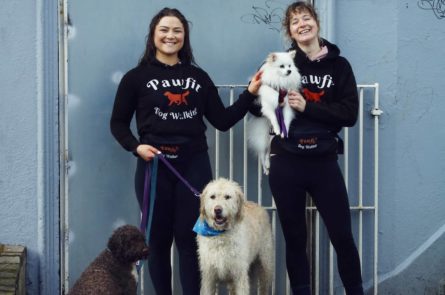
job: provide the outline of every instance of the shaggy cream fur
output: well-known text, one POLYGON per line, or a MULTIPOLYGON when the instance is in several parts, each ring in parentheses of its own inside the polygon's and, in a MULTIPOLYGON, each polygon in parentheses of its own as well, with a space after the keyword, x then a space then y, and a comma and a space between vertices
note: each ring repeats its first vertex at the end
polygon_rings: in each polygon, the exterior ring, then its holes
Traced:
POLYGON ((268 293, 271 286, 274 268, 274 259, 273 240, 268 213, 260 205, 245 200, 243 192, 237 183, 226 179, 220 178, 209 183, 205 188, 201 196, 200 218, 205 219, 211 228, 224 231, 221 235, 209 237, 197 235, 199 260, 202 278, 201 294, 206 295, 215 294, 218 283, 226 283, 230 294, 247 295, 251 288, 249 280, 259 282, 259 294, 264 295, 268 293), (248 278, 250 270, 252 277, 248 278))

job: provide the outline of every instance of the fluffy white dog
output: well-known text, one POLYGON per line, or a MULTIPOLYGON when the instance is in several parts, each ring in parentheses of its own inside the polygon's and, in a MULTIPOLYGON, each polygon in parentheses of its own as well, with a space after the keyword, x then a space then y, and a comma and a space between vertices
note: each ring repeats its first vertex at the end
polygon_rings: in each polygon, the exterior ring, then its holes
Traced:
POLYGON ((248 295, 250 290, 249 279, 259 282, 259 294, 264 295, 268 294, 272 281, 274 266, 273 240, 269 218, 265 209, 255 203, 246 201, 240 187, 236 182, 221 178, 208 183, 201 196, 200 220, 206 223, 210 229, 220 234, 207 236, 197 234, 199 261, 202 278, 200 295, 214 295, 217 290, 218 283, 226 283, 230 294, 248 295), (250 270, 252 277, 248 278, 250 270))
POLYGON ((288 136, 281 127, 284 125, 287 132, 295 113, 289 105, 287 98, 287 92, 290 90, 299 90, 301 83, 301 77, 294 63, 295 51, 289 52, 278 52, 270 53, 265 62, 260 69, 263 73, 261 78, 262 84, 259 90, 259 96, 255 103, 261 104, 262 117, 251 117, 248 123, 248 142, 251 149, 259 155, 262 164, 263 172, 267 175, 269 171, 269 152, 271 136, 270 135, 270 130, 272 126, 272 132, 283 137, 288 136), (278 106, 281 106, 282 118, 277 118, 276 110, 278 106), (279 119, 284 119, 280 125, 279 119))

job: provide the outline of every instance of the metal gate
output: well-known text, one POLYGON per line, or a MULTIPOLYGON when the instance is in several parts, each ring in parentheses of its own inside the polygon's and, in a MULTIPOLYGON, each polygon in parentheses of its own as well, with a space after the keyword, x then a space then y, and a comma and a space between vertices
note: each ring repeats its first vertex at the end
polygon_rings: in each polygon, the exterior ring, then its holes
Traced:
MULTIPOLYGON (((339 159, 341 164, 350 199, 352 220, 355 238, 361 260, 363 277, 365 288, 373 289, 373 294, 377 294, 378 286, 377 270, 378 266, 378 203, 379 117, 382 112, 379 107, 379 85, 375 83, 370 85, 358 85, 359 101, 359 115, 357 124, 352 128, 344 128, 342 136, 345 143, 345 152, 339 159)), ((226 177, 237 181, 241 184, 248 199, 257 202, 265 207, 270 213, 275 238, 276 258, 276 272, 274 277, 273 294, 290 294, 290 288, 285 268, 284 253, 284 243, 272 196, 267 181, 263 176, 260 161, 249 154, 247 147, 246 131, 247 117, 225 134, 213 129, 209 130, 209 140, 210 152, 213 159, 214 177, 226 177), (236 169, 236 163, 242 163, 242 168, 236 169)), ((307 215, 309 231, 308 246, 312 269, 312 276, 313 294, 343 294, 341 282, 335 269, 336 262, 333 247, 330 243, 318 212, 308 198, 307 215)), ((232 104, 240 89, 245 89, 246 85, 219 85, 221 96, 226 96, 228 103, 232 104)))

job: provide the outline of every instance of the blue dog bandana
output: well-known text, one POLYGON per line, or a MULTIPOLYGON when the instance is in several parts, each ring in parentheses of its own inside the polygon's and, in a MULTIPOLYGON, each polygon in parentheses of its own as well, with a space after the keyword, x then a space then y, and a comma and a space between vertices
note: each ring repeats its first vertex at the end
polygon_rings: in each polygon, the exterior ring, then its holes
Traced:
POLYGON ((224 230, 217 230, 209 226, 207 222, 205 220, 201 220, 199 217, 193 228, 193 231, 200 235, 205 236, 216 236, 224 232, 224 230))

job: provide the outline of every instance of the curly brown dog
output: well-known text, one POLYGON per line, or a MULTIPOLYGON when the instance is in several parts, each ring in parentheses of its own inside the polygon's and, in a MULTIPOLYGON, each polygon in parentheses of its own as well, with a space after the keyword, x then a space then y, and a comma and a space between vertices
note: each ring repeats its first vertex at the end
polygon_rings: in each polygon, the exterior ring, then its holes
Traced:
POLYGON ((145 238, 143 234, 137 227, 130 225, 125 225, 116 229, 111 236, 107 244, 108 248, 101 252, 97 258, 91 263, 76 282, 68 295, 91 295, 95 294, 122 295, 133 295, 137 294, 137 285, 135 277, 132 273, 136 261, 147 258, 149 249, 145 242, 145 238))

